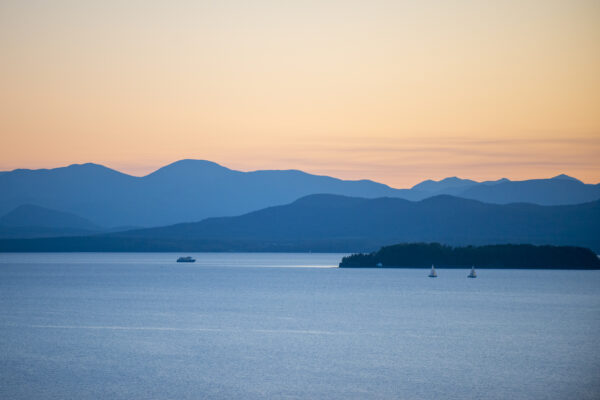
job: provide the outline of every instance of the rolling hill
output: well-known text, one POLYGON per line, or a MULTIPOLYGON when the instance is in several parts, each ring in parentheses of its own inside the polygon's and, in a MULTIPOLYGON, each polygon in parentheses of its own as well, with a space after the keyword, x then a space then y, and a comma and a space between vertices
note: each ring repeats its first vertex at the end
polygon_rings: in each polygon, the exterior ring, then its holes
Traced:
POLYGON ((35 237, 63 236, 72 235, 86 235, 101 231, 102 228, 88 220, 71 213, 62 212, 28 204, 18 207, 6 214, 0 217, 0 238, 35 237))
POLYGON ((155 228, 136 230, 79 238, 44 239, 24 241, 0 241, 0 250, 9 251, 25 250, 78 251, 283 251, 339 251, 343 252, 372 251, 384 245, 407 242, 438 242, 450 245, 476 245, 510 243, 523 243, 582 246, 600 252, 600 201, 568 206, 543 206, 521 203, 505 205, 488 204, 477 201, 442 195, 415 202, 394 198, 365 199, 333 195, 310 195, 287 205, 271 207, 236 217, 211 218, 195 223, 187 223, 155 228))

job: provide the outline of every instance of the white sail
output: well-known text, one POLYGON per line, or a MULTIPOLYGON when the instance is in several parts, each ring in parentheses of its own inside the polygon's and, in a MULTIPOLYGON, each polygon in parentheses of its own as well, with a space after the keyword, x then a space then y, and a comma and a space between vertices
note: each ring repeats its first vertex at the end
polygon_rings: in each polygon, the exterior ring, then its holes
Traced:
POLYGON ((430 272, 429 277, 437 277, 437 273, 433 264, 430 272))
POLYGON ((468 276, 470 278, 476 278, 477 276, 476 272, 474 268, 474 266, 472 266, 472 268, 468 276))

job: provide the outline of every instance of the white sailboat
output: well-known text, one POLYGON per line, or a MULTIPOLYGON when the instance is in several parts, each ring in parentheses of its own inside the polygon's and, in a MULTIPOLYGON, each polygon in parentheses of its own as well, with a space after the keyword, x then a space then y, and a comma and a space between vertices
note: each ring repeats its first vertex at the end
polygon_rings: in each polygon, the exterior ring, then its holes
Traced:
POLYGON ((428 277, 432 278, 436 278, 437 277, 437 273, 435 269, 434 265, 432 265, 431 270, 428 276, 428 277))
POLYGON ((476 272, 474 268, 474 266, 472 266, 472 268, 468 276, 468 278, 476 278, 477 276, 476 272))

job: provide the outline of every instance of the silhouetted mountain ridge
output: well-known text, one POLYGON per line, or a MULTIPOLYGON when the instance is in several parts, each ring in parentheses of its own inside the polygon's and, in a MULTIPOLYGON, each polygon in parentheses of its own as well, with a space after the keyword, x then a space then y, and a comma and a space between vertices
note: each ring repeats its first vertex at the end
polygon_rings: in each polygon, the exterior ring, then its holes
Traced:
POLYGON ((471 180, 467 179, 463 179, 456 177, 449 177, 439 181, 429 180, 424 181, 412 187, 412 190, 432 192, 439 192, 444 190, 453 189, 461 189, 478 184, 478 182, 471 180))
POLYGON ((241 214, 268 206, 287 203, 305 195, 324 192, 369 197, 396 195, 401 192, 388 186, 370 181, 345 181, 331 177, 314 175, 295 170, 242 172, 228 169, 210 161, 196 160, 180 160, 143 177, 136 177, 94 164, 83 164, 49 170, 16 170, 0 175, 0 192, 7 194, 0 198, 0 215, 24 203, 35 203, 48 208, 65 210, 82 216, 105 226, 127 225, 148 226, 198 220, 214 216, 241 214))
POLYGON ((583 183, 583 182, 575 178, 565 174, 560 174, 550 179, 558 179, 569 180, 581 183, 583 183))
POLYGON ((498 204, 525 202, 549 205, 582 203, 600 199, 600 186, 584 184, 566 175, 559 175, 554 178, 514 182, 504 179, 479 183, 471 180, 452 177, 437 181, 427 180, 409 189, 397 189, 369 180, 343 180, 327 176, 313 175, 297 170, 268 170, 245 172, 233 170, 210 161, 185 159, 175 162, 142 177, 131 176, 97 164, 76 164, 62 168, 33 170, 21 169, 0 173, 0 216, 18 206, 29 203, 78 215, 102 226, 158 226, 182 222, 199 221, 209 217, 239 215, 272 206, 287 204, 306 195, 325 193, 364 198, 391 197, 418 200, 441 194, 446 194, 498 204))
POLYGON ((19 206, 10 212, 0 217, 0 225, 9 226, 35 226, 55 228, 64 228, 99 229, 99 227, 86 219, 71 213, 52 210, 34 205, 28 204, 19 206))
POLYGON ((518 242, 551 243, 573 240, 571 244, 576 244, 581 240, 597 240, 598 227, 591 222, 600 222, 600 201, 571 206, 542 206, 527 204, 494 205, 447 195, 440 195, 416 202, 394 198, 363 199, 334 195, 311 195, 284 206, 275 206, 236 217, 210 218, 197 223, 190 223, 121 233, 117 235, 132 236, 182 238, 236 238, 240 239, 257 238, 275 240, 281 237, 294 240, 306 237, 323 239, 360 237, 402 241, 440 241, 445 243, 518 242))
POLYGON ((235 217, 208 218, 203 221, 78 238, 66 238, 14 241, 0 241, 0 250, 9 251, 253 251, 334 251, 346 252, 371 251, 384 245, 412 242, 436 242, 452 245, 475 245, 517 243, 581 246, 600 251, 600 201, 564 206, 544 206, 517 203, 505 205, 488 204, 473 200, 442 195, 415 202, 396 198, 384 198, 368 199, 326 194, 306 196, 287 205, 270 207, 235 217))

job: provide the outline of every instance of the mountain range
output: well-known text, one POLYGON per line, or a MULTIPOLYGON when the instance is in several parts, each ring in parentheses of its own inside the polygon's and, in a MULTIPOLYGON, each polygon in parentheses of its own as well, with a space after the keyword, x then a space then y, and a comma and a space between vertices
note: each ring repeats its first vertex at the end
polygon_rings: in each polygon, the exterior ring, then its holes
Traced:
POLYGON ((336 195, 309 195, 286 205, 270 207, 235 217, 209 218, 198 222, 90 236, 19 240, 0 240, 0 251, 264 251, 336 251, 343 252, 372 251, 384 245, 406 242, 439 242, 451 245, 477 245, 507 243, 522 243, 583 246, 600 252, 600 200, 576 205, 548 206, 519 203, 500 205, 446 195, 440 195, 418 201, 393 198, 366 199, 336 195))
POLYGON ((197 160, 181 160, 142 177, 131 176, 97 164, 77 164, 61 168, 32 170, 22 169, 0 172, 0 217, 22 206, 31 205, 63 213, 74 214, 102 230, 123 226, 149 227, 201 220, 212 217, 240 215, 268 207, 290 203, 304 196, 323 193, 371 199, 383 197, 399 198, 416 201, 441 194, 445 194, 497 204, 523 202, 544 205, 561 205, 582 203, 600 199, 600 185, 587 184, 563 174, 550 179, 516 181, 504 180, 481 182, 453 177, 438 181, 425 181, 409 189, 397 189, 369 180, 352 181, 310 174, 296 170, 269 170, 246 172, 232 170, 209 161, 197 160))

